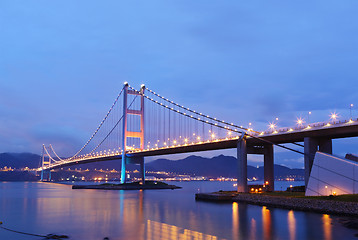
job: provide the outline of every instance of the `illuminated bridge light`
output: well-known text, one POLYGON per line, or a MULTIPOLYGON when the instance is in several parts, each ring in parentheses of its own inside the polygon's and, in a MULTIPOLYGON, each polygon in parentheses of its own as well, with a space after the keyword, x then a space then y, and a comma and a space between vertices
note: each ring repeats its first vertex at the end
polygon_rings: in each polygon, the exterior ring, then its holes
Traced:
POLYGON ((302 118, 298 118, 296 122, 297 122, 297 124, 301 126, 304 122, 302 118))
POLYGON ((338 115, 336 112, 332 112, 334 113, 331 113, 330 118, 331 119, 334 121, 336 121, 339 116, 338 115))
POLYGON ((275 130, 276 126, 274 123, 270 123, 269 126, 269 128, 273 130, 274 128, 275 130))

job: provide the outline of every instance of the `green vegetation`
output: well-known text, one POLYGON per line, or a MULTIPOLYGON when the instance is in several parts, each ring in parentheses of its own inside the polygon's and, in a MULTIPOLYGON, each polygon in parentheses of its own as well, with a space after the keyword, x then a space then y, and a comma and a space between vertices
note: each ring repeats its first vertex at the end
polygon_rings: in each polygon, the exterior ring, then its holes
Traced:
POLYGON ((236 195, 240 194, 236 191, 225 191, 219 190, 221 191, 215 192, 213 193, 215 194, 230 195, 236 195))
MULTIPOLYGON (((311 199, 324 200, 328 200, 346 202, 357 202, 358 204, 358 194, 351 194, 332 196, 334 195, 326 196, 305 196, 305 192, 298 192, 280 191, 277 191, 273 192, 253 193, 249 193, 251 194, 267 196, 285 197, 300 198, 311 199)), ((230 195, 235 195, 240 194, 235 191, 221 191, 215 192, 213 193, 215 194, 230 195)))
POLYGON ((303 192, 294 192, 280 191, 276 191, 274 192, 270 192, 262 193, 263 195, 274 196, 290 197, 301 198, 310 199, 325 200, 329 200, 347 202, 358 202, 358 194, 349 194, 333 196, 334 195, 324 196, 305 196, 305 193, 303 192))
POLYGON ((312 199, 327 200, 331 200, 345 202, 357 202, 358 204, 358 194, 344 194, 346 195, 342 195, 332 196, 334 195, 326 196, 305 196, 304 198, 312 199))
POLYGON ((287 197, 304 197, 305 195, 305 193, 303 192, 297 192, 281 191, 275 191, 273 192, 263 192, 262 195, 272 196, 287 197))
POLYGON ((266 192, 262 193, 262 195, 271 196, 286 197, 303 198, 308 199, 327 200, 339 201, 346 202, 358 202, 358 194, 351 194, 332 196, 334 195, 326 196, 305 196, 305 193, 303 192, 294 192, 280 191, 277 191, 273 192, 266 192))

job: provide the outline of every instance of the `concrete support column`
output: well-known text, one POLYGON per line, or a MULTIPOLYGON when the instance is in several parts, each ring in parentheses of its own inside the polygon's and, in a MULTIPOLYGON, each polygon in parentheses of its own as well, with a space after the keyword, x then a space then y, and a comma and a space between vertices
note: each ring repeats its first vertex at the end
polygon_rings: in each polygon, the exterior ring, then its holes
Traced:
POLYGON ((237 154, 238 166, 237 191, 240 192, 248 192, 247 179, 247 146, 245 137, 244 136, 240 138, 237 143, 237 154))
POLYGON ((266 186, 267 191, 274 191, 274 157, 273 144, 265 144, 264 149, 264 182, 266 186))
POLYGON ((126 155, 124 150, 122 154, 121 165, 121 176, 120 183, 122 183, 122 184, 126 182, 126 155))
POLYGON ((319 151, 324 153, 331 154, 332 154, 332 139, 320 139, 319 142, 319 151))
POLYGON ((51 181, 51 170, 47 170, 46 168, 46 170, 42 170, 41 173, 41 181, 51 181))
POLYGON ((144 156, 140 161, 140 167, 142 182, 143 186, 145 183, 145 171, 144 156))
POLYGON ((305 137, 304 140, 304 158, 305 176, 305 185, 307 188, 308 181, 312 167, 315 154, 318 149, 318 140, 314 138, 309 137, 305 137))
POLYGON ((314 159, 315 155, 315 154, 318 150, 325 153, 332 154, 332 139, 325 138, 317 139, 318 138, 305 137, 304 140, 304 149, 305 157, 304 155, 305 169, 305 185, 307 186, 314 159))

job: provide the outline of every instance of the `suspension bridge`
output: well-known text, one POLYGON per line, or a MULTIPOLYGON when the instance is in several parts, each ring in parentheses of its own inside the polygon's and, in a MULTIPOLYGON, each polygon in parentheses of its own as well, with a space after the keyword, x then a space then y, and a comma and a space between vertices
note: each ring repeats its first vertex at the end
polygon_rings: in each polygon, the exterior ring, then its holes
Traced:
POLYGON ((112 160, 121 160, 121 183, 126 183, 126 164, 139 164, 143 183, 145 179, 145 170, 144 157, 154 156, 234 148, 237 148, 238 168, 238 191, 247 193, 247 154, 264 154, 264 180, 268 190, 274 190, 274 145, 304 155, 306 186, 316 151, 332 154, 332 139, 358 136, 358 119, 351 119, 344 121, 338 121, 334 118, 330 121, 307 124, 300 124, 293 128, 279 128, 273 127, 269 130, 261 132, 232 123, 224 121, 183 106, 158 94, 143 85, 137 90, 126 82, 104 118, 88 140, 73 156, 66 158, 61 158, 51 145, 47 146, 43 145, 42 165, 39 169, 42 181, 51 179, 51 170, 79 164, 112 160), (287 144, 302 147, 302 151, 287 146, 287 144))

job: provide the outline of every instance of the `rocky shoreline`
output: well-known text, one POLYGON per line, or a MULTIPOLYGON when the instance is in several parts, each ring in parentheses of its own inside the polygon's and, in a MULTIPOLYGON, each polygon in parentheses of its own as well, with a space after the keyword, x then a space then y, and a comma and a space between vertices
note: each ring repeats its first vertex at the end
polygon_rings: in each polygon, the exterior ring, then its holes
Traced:
POLYGON ((238 202, 243 202, 251 204, 265 206, 296 210, 322 213, 349 216, 358 217, 358 203, 354 202, 346 202, 330 200, 311 199, 294 197, 272 196, 257 194, 246 194, 242 193, 238 194, 231 194, 209 193, 200 193, 195 195, 197 200, 212 201, 217 201, 221 202, 225 201, 238 202))

